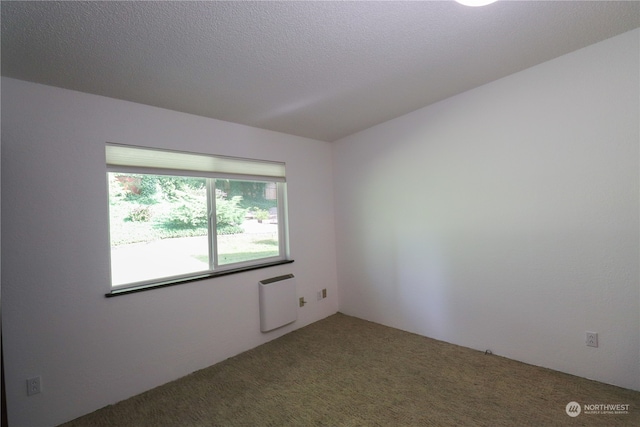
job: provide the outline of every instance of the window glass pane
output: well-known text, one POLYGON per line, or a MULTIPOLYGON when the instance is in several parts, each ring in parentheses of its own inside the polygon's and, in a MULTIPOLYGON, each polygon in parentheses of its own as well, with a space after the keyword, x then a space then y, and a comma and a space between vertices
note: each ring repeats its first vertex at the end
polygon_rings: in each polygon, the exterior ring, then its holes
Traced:
POLYGON ((209 270, 209 257, 206 179, 201 178, 108 172, 109 192, 112 286, 209 270))
POLYGON ((216 195, 216 215, 218 264, 223 265, 249 261, 264 258, 279 256, 277 191, 276 182, 241 181, 235 180, 219 179, 215 181, 216 195))

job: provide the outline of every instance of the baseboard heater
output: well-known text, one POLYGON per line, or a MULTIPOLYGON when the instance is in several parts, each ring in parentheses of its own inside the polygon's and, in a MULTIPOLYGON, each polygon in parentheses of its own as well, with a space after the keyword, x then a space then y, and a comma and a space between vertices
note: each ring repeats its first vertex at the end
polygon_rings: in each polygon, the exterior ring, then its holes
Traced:
POLYGON ((262 332, 267 332, 278 328, 293 322, 297 320, 297 303, 296 282, 293 274, 288 274, 259 281, 260 327, 262 332))

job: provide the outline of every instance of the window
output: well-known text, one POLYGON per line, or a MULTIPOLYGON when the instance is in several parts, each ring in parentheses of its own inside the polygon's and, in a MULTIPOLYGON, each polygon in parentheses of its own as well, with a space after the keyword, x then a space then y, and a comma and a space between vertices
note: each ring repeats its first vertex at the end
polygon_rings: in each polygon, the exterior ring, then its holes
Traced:
POLYGON ((111 289, 146 288, 264 266, 287 260, 287 248, 284 163, 277 163, 143 148, 110 144, 106 147, 111 253, 111 289))

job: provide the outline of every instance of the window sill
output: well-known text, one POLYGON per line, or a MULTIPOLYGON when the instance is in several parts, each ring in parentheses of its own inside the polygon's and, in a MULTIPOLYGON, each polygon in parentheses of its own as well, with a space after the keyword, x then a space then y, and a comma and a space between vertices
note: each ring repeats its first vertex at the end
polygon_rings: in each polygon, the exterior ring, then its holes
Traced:
POLYGON ((141 292, 171 286, 203 280, 254 270, 280 265, 289 264, 294 262, 294 260, 282 260, 268 263, 243 267, 216 272, 208 273, 201 275, 176 280, 160 282, 119 289, 115 289, 105 295, 107 298, 128 294, 141 292))

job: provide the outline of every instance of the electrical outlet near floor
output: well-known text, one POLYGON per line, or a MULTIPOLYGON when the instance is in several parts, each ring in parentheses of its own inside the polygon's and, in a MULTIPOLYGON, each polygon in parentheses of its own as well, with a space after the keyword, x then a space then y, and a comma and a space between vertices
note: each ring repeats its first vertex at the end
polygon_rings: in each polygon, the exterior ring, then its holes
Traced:
POLYGON ((35 377, 29 378, 26 380, 27 384, 27 395, 30 396, 37 394, 41 392, 41 379, 40 375, 35 377))
POLYGON ((598 347, 598 333, 596 332, 586 332, 586 345, 592 347, 598 347))
POLYGON ((325 289, 323 289, 317 292, 317 301, 319 301, 327 297, 327 290, 325 289))

